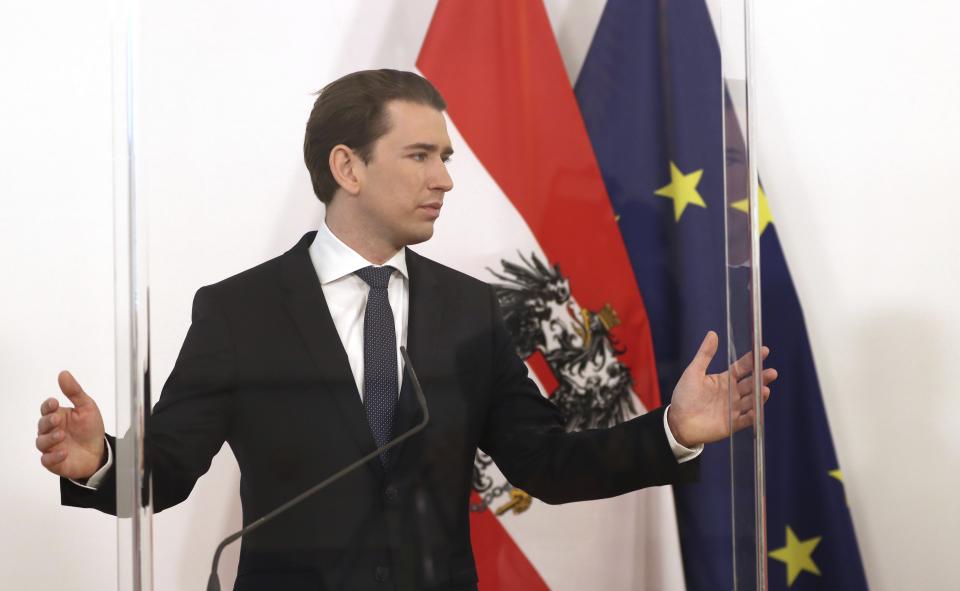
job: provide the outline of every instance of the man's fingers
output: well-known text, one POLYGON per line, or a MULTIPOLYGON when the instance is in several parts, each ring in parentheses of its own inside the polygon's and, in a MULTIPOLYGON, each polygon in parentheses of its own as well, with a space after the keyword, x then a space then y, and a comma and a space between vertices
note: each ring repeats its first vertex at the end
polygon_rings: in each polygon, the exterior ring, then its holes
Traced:
POLYGON ((695 370, 700 374, 706 374, 707 368, 718 350, 719 339, 716 333, 711 330, 706 335, 699 349, 689 367, 695 370))
POLYGON ((44 415, 38 421, 38 435, 44 434, 50 431, 61 423, 62 419, 59 413, 44 415))
MULTIPOLYGON (((754 378, 751 374, 737 382, 736 390, 741 395, 747 395, 753 392, 754 378)), ((773 368, 766 368, 761 375, 763 387, 767 386, 776 380, 778 376, 778 372, 773 368)))
POLYGON ((753 390, 753 382, 752 377, 745 377, 737 382, 736 389, 737 394, 741 396, 745 396, 751 394, 753 390))
POLYGON ((750 374, 752 366, 753 356, 753 351, 749 351, 739 358, 732 366, 732 372, 734 376, 738 380, 750 374))
POLYGON ((45 415, 56 412, 59 407, 59 401, 54 398, 47 398, 41 405, 41 415, 45 415))
MULTIPOLYGON (((735 379, 741 379, 753 373, 753 351, 751 350, 739 358, 732 367, 732 371, 735 379)), ((761 349, 761 360, 766 359, 770 351, 768 347, 764 346, 761 349)))
MULTIPOLYGON (((740 396, 733 402, 733 408, 734 412, 741 413, 754 408, 754 400, 752 387, 748 387, 747 391, 739 391, 740 396)), ((764 403, 770 397, 771 389, 767 386, 763 386, 761 392, 764 403)))
POLYGON ((776 369, 772 368, 768 368, 763 371, 762 377, 764 385, 768 385, 777 379, 778 373, 776 369))
POLYGON ((79 407, 83 405, 92 403, 92 399, 87 395, 77 381, 69 371, 61 371, 58 376, 58 383, 63 394, 73 403, 75 407, 79 407))
POLYGON ((52 451, 53 448, 64 440, 64 435, 62 430, 55 430, 47 434, 39 435, 36 439, 36 447, 38 451, 46 453, 52 451))
POLYGON ((735 413, 740 414, 752 410, 754 407, 754 398, 751 393, 741 396, 734 402, 733 409, 735 413))
POLYGON ((58 450, 48 453, 44 453, 41 457, 41 463, 45 468, 50 469, 64 461, 67 455, 64 450, 58 450))
MULTIPOLYGON (((739 395, 743 396, 751 394, 753 390, 753 376, 748 376, 738 380, 736 387, 736 391, 739 395)), ((778 378, 778 372, 772 368, 768 368, 763 371, 762 377, 763 385, 766 386, 770 384, 778 378)))
POLYGON ((754 422, 754 412, 755 411, 751 410, 735 418, 733 422, 734 431, 738 431, 753 424, 754 422))

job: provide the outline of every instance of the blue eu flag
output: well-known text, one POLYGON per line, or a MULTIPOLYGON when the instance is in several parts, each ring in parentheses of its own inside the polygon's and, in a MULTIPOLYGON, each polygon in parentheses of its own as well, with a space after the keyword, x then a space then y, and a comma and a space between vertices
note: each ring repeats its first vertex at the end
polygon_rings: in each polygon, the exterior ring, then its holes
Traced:
MULTIPOLYGON (((574 90, 648 311, 662 394, 666 402, 686 363, 692 358, 707 330, 725 327, 724 195, 720 57, 717 39, 703 1, 608 0, 574 90)), ((773 350, 767 362, 781 374, 766 410, 768 565, 770 589, 867 589, 866 583, 802 315, 765 195, 761 195, 761 281, 764 341, 773 350)), ((732 588, 728 443, 720 442, 704 449, 700 482, 676 487, 675 494, 687 586, 691 590, 713 591, 732 588)), ((721 370, 726 354, 722 345, 711 371, 721 370)), ((746 215, 744 205, 732 202, 730 216, 746 215)))

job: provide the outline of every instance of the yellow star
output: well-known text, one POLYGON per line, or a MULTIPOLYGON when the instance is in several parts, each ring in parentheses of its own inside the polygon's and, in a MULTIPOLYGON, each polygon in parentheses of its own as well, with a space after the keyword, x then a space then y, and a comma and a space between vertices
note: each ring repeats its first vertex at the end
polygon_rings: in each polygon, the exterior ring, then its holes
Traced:
MULTIPOLYGON (((843 476, 842 472, 839 468, 834 470, 828 471, 828 475, 836 479, 843 484, 843 476)), ((845 502, 849 507, 848 500, 844 490, 845 502)))
MULTIPOLYGON (((759 212, 759 228, 761 236, 769 224, 773 222, 772 213, 770 209, 768 201, 761 186, 758 190, 759 212)), ((731 207, 745 213, 749 213, 749 199, 745 199, 732 203, 731 207)))
POLYGON ((789 588, 801 572, 806 571, 819 576, 821 573, 812 558, 812 553, 821 540, 821 536, 802 541, 798 539, 788 524, 786 528, 786 546, 768 553, 769 557, 784 562, 787 566, 787 584, 789 588))
POLYGON ((703 173, 703 168, 685 175, 672 160, 670 163, 671 183, 655 191, 655 195, 673 199, 674 203, 675 220, 679 221, 686 207, 691 204, 706 208, 706 204, 697 190, 697 186, 703 173))

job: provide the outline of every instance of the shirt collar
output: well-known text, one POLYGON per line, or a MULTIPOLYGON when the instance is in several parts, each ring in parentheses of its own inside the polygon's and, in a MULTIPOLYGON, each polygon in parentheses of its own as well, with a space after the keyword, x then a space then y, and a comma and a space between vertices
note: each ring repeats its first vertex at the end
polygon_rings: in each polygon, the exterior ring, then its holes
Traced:
MULTIPOLYGON (((324 285, 344 277, 372 264, 334 235, 323 220, 321 221, 316 236, 309 249, 309 253, 321 284, 324 285)), ((383 264, 391 266, 401 273, 404 278, 408 278, 406 259, 406 249, 402 248, 383 264)))

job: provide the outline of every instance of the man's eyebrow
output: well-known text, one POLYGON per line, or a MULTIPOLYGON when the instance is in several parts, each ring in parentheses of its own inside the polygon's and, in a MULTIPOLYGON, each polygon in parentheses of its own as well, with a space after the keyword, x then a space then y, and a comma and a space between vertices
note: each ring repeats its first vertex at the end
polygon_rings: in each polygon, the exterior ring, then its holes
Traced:
MULTIPOLYGON (((424 143, 420 143, 414 143, 403 147, 403 150, 420 150, 428 152, 435 152, 439 150, 438 144, 424 143)), ((447 147, 442 150, 442 154, 449 156, 453 154, 453 148, 447 147)))

